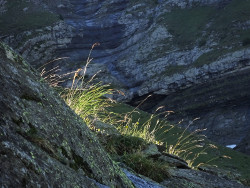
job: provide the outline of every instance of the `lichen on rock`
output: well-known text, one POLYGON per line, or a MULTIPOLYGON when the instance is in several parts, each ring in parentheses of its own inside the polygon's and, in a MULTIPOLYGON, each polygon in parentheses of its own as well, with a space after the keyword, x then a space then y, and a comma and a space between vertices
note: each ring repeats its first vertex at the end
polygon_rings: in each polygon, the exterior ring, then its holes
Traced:
POLYGON ((51 186, 68 187, 97 187, 101 184, 111 187, 133 187, 133 185, 122 171, 111 159, 105 152, 97 139, 91 132, 86 125, 60 98, 46 83, 40 81, 39 74, 32 69, 26 62, 9 47, 1 43, 0 46, 0 83, 1 87, 0 98, 0 168, 0 184, 5 187, 47 187, 51 186))

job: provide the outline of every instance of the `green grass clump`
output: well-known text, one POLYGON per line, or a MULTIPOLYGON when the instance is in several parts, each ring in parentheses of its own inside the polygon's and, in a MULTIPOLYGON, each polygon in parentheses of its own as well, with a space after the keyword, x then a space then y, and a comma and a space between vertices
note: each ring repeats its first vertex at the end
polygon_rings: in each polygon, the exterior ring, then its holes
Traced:
MULTIPOLYGON (((161 144, 161 142, 155 138, 155 135, 162 135, 166 132, 173 128, 173 126, 167 126, 167 122, 159 118, 159 116, 163 114, 161 113, 157 114, 155 113, 161 109, 162 108, 158 108, 154 114, 149 114, 138 110, 138 108, 148 97, 142 101, 137 107, 128 112, 127 113, 125 109, 123 112, 117 113, 117 112, 113 110, 116 108, 111 108, 115 113, 112 114, 117 114, 122 116, 117 116, 113 118, 119 118, 119 120, 115 125, 117 129, 123 135, 130 135, 135 137, 139 137, 143 139, 147 142, 150 143, 161 144)), ((166 112, 169 113, 171 112, 166 112)))
POLYGON ((136 108, 123 104, 116 104, 112 105, 102 96, 110 92, 105 86, 98 84, 91 84, 91 80, 86 82, 84 77, 87 67, 91 60, 89 57, 84 68, 76 71, 73 78, 72 87, 67 89, 64 94, 64 98, 68 105, 87 122, 88 125, 92 125, 92 121, 98 120, 110 122, 112 121, 114 126, 120 131, 121 135, 117 136, 110 135, 104 139, 103 143, 107 151, 111 154, 116 156, 120 162, 120 160, 137 172, 149 177, 159 182, 168 177, 168 165, 147 157, 142 154, 148 143, 153 143, 166 146, 166 151, 185 159, 192 168, 196 168, 202 165, 207 164, 217 166, 228 171, 237 169, 238 172, 242 173, 242 181, 246 182, 250 179, 249 175, 250 173, 249 168, 250 157, 223 147, 217 147, 207 140, 196 135, 197 131, 191 133, 184 129, 171 125, 166 118, 170 112, 163 112, 161 107, 156 110, 157 114, 149 114, 138 109, 146 99, 141 102, 136 108), (80 71, 83 71, 82 77, 78 75, 80 71))
POLYGON ((126 154, 122 157, 122 161, 128 166, 134 170, 137 173, 141 174, 150 178, 156 181, 157 182, 161 182, 166 179, 170 177, 170 175, 168 171, 169 167, 167 163, 156 161, 155 161, 152 159, 146 157, 141 153, 134 153, 132 154, 126 154))
POLYGON ((114 135, 104 139, 107 141, 105 141, 106 143, 104 144, 107 151, 112 154, 116 154, 121 156, 125 154, 129 154, 137 152, 143 150, 146 146, 147 143, 141 138, 128 135, 114 135))
MULTIPOLYGON (((137 111, 134 109, 129 113, 124 116, 125 120, 120 124, 117 127, 121 134, 126 137, 131 136, 141 138, 147 143, 154 143, 160 145, 166 145, 166 152, 180 157, 187 161, 188 165, 192 168, 197 168, 201 165, 212 161, 200 161, 200 164, 195 162, 200 158, 201 155, 207 154, 206 151, 212 144, 205 144, 205 139, 200 136, 196 135, 203 130, 197 130, 191 133, 187 130, 189 126, 186 127, 186 129, 179 128, 176 126, 170 125, 166 120, 159 117, 160 114, 162 115, 166 113, 155 114, 150 114, 142 122, 139 118, 137 121, 133 117, 133 113, 139 113, 142 111, 137 111)), ((166 116, 170 113, 169 111, 166 116)), ((157 111, 161 109, 159 108, 157 111)))
POLYGON ((82 81, 79 87, 80 88, 74 89, 76 88, 68 89, 66 90, 65 94, 62 95, 65 101, 88 125, 90 125, 92 121, 99 120, 106 121, 110 118, 106 112, 105 108, 106 108, 110 105, 110 101, 102 96, 106 94, 110 94, 110 90, 107 90, 105 85, 100 84, 102 83, 97 83, 92 85, 88 85, 88 82, 87 84, 82 81))
POLYGON ((95 46, 99 45, 99 43, 95 43, 92 47, 86 62, 83 68, 80 68, 75 71, 63 75, 59 75, 59 65, 50 70, 46 72, 46 67, 47 65, 63 58, 59 58, 47 63, 39 68, 41 76, 50 84, 50 86, 54 87, 56 91, 60 92, 61 96, 69 107, 85 121, 89 127, 92 127, 92 124, 96 121, 108 122, 111 123, 110 112, 106 109, 111 105, 113 101, 103 96, 113 93, 111 89, 109 89, 109 85, 104 85, 100 82, 95 82, 94 79, 96 75, 90 78, 86 79, 86 73, 87 67, 92 60, 90 57, 93 50, 95 46), (60 87, 60 83, 64 82, 65 81, 73 80, 70 88, 64 88, 60 87), (68 77, 72 76, 72 78, 68 77))
POLYGON ((189 167, 195 169, 202 165, 206 165, 217 159, 218 157, 211 158, 210 160, 197 163, 197 162, 201 155, 206 155, 209 148, 218 149, 218 147, 213 144, 205 142, 205 136, 203 135, 198 135, 198 133, 204 131, 205 129, 204 130, 200 129, 198 129, 192 132, 190 132, 187 130, 192 123, 190 123, 182 132, 177 138, 173 145, 168 145, 167 141, 166 144, 166 152, 170 154, 172 154, 178 156, 183 159, 187 162, 189 167))
MULTIPOLYGON (((158 127, 162 127, 162 129, 154 128, 157 126, 157 122, 159 122, 155 116, 151 122, 149 131, 156 130, 154 136, 155 142, 161 143, 165 146, 168 153, 174 153, 178 155, 182 158, 186 159, 190 166, 195 168, 202 165, 210 165, 215 166, 219 168, 231 171, 237 170, 241 175, 245 182, 250 178, 250 169, 248 168, 250 165, 250 157, 246 155, 228 148, 223 147, 213 143, 209 141, 204 137, 200 137, 195 134, 177 126, 173 126, 166 120, 162 121, 161 125, 158 127), (198 147, 191 148, 196 145, 198 147), (218 149, 214 148, 218 146, 218 149), (202 143, 203 147, 200 146, 202 143), (200 140, 202 140, 200 143, 199 145, 200 140), (170 146, 172 149, 171 151, 170 146)), ((147 113, 138 109, 135 112, 134 107, 124 104, 118 103, 108 109, 114 113, 123 114, 123 115, 132 112, 132 120, 130 124, 131 127, 128 129, 135 130, 140 128, 142 124, 143 124, 149 120, 152 114, 147 113), (139 122, 139 124, 136 123, 139 122)), ((143 126, 141 131, 140 129, 139 132, 143 131, 143 126)), ((130 134, 129 131, 126 132, 130 134)), ((133 134, 136 135, 136 133, 133 134)))
POLYGON ((66 103, 85 121, 90 128, 95 120, 100 120, 104 122, 108 122, 111 123, 110 113, 107 109, 110 105, 112 101, 104 97, 104 95, 110 94, 113 92, 109 89, 109 85, 104 85, 101 83, 94 83, 92 82, 96 75, 95 75, 87 81, 85 81, 85 77, 88 65, 92 61, 91 54, 95 46, 101 45, 98 43, 93 44, 86 62, 84 68, 81 68, 74 72, 74 75, 72 83, 71 88, 66 89, 66 95, 62 95, 66 103), (80 76, 81 70, 82 72, 80 76))
POLYGON ((129 135, 110 135, 103 139, 103 135, 99 135, 100 140, 101 142, 104 146, 106 150, 113 158, 119 162, 122 162, 132 169, 137 173, 141 174, 150 178, 158 182, 160 182, 169 177, 168 169, 169 169, 168 163, 159 161, 145 156, 143 153, 143 150, 146 149, 148 142, 145 140, 141 138, 129 135))

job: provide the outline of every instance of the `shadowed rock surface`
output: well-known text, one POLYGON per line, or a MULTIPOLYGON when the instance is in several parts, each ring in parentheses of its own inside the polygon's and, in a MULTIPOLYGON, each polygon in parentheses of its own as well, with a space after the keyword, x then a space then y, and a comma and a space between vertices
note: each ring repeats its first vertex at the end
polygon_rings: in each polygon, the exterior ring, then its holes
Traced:
POLYGON ((236 148, 233 148, 236 150, 247 154, 250 155, 250 132, 248 132, 248 133, 241 141, 236 148))
MULTIPOLYGON (((208 188, 213 188, 215 187, 222 188, 226 187, 227 188, 235 187, 240 188, 247 188, 249 184, 244 180, 243 180, 240 172, 236 170, 237 168, 233 167, 229 169, 225 169, 219 168, 214 165, 209 165, 204 163, 199 166, 196 170, 188 166, 187 162, 181 158, 175 155, 167 153, 162 150, 162 146, 155 145, 151 143, 144 145, 139 146, 143 149, 139 152, 148 159, 152 159, 155 161, 161 162, 163 166, 164 165, 168 164, 166 168, 167 168, 169 175, 161 180, 158 180, 158 184, 149 179, 144 175, 137 174, 130 168, 121 162, 120 165, 123 169, 126 174, 131 180, 135 185, 136 187, 141 188, 147 187, 152 188, 168 187, 173 188, 181 188, 192 187, 197 188, 201 187, 208 188), (241 184, 242 181, 246 185, 241 184)), ((98 134, 102 144, 106 147, 110 144, 108 140, 112 140, 118 137, 122 138, 124 136, 120 135, 120 136, 115 133, 107 136, 105 132, 98 134)), ((124 149, 127 147, 120 143, 118 146, 122 145, 124 149)), ((227 166, 230 166, 230 159, 227 166)), ((156 168, 154 172, 152 173, 157 173, 156 168)), ((249 164, 244 167, 248 168, 249 164)), ((113 143, 118 144, 118 141, 113 143)), ((135 161, 135 165, 136 163, 139 161, 135 161)))
POLYGON ((199 171, 183 169, 176 169, 172 171, 171 172, 172 178, 169 179, 162 183, 164 186, 174 188, 184 188, 188 187, 197 188, 210 188, 219 187, 230 188, 235 187, 244 188, 248 188, 245 186, 241 185, 236 181, 227 181, 229 180, 214 175, 199 171))
POLYGON ((0 43, 0 85, 1 87, 0 98, 0 185, 4 187, 101 187, 105 185, 112 187, 134 187, 128 179, 122 171, 110 158, 103 149, 96 138, 90 131, 86 125, 61 99, 25 61, 4 44, 0 43))
MULTIPOLYGON (((233 72, 220 78, 207 81, 203 83, 185 89, 181 89, 178 91, 170 94, 166 96, 153 94, 153 96, 141 106, 142 109, 153 112, 158 106, 165 106, 163 110, 170 110, 175 112, 173 115, 169 116, 169 120, 177 122, 179 119, 183 119, 182 125, 186 127, 190 122, 196 118, 201 118, 193 122, 189 129, 193 131, 198 128, 207 130, 202 132, 205 133, 207 137, 223 145, 239 144, 243 138, 248 136, 250 121, 250 84, 249 67, 235 72, 233 72)), ((147 96, 135 99, 134 101, 139 101, 147 96)), ((132 101, 134 105, 139 104, 132 101)), ((250 148, 246 148, 245 152, 250 148)), ((244 147, 242 143, 242 147, 244 147)))
MULTIPOLYGON (((133 1, 123 0, 92 1, 88 0, 58 0, 51 2, 40 0, 33 0, 45 10, 50 10, 61 18, 46 27, 35 29, 27 27, 25 31, 14 33, 0 34, 2 39, 16 49, 31 63, 37 67, 57 57, 66 56, 72 58, 61 63, 62 72, 67 72, 83 66, 92 44, 98 41, 102 44, 93 51, 94 60, 88 68, 87 75, 91 76, 100 70, 99 77, 103 82, 110 83, 122 90, 126 95, 114 95, 114 98, 135 104, 140 98, 150 94, 154 94, 154 99, 146 103, 150 107, 157 106, 158 104, 168 106, 178 114, 174 120, 186 119, 188 123, 199 116, 201 120, 195 123, 192 129, 203 128, 208 128, 207 134, 208 138, 223 145, 238 144, 243 139, 250 128, 249 113, 249 79, 250 53, 250 3, 246 0, 182 0, 137 0, 133 1)), ((30 3, 21 8, 29 8, 25 15, 34 6, 30 3)))
MULTIPOLYGON (((226 177, 221 177, 212 174, 213 170, 209 173, 189 169, 184 165, 178 165, 184 161, 168 154, 168 158, 161 159, 177 167, 169 169, 171 173, 172 177, 159 184, 145 177, 131 173, 127 169, 123 170, 114 163, 103 149, 96 137, 90 131, 86 125, 61 99, 44 81, 33 68, 26 63, 21 56, 15 54, 14 51, 4 44, 0 42, 0 84, 1 88, 0 97, 0 183, 1 187, 98 187, 102 188, 111 187, 140 187, 144 188, 175 187, 184 187, 187 185, 191 185, 195 187, 246 187, 241 184, 226 177)), ((150 153, 145 149, 146 155, 161 156, 156 146, 150 146, 154 148, 150 153)), ((101 127, 107 127, 107 125, 98 125, 101 127)))

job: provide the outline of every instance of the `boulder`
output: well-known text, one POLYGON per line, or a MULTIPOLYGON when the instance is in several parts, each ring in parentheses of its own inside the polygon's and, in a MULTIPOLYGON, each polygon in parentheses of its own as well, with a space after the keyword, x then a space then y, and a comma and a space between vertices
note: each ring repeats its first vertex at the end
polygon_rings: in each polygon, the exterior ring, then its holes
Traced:
POLYGON ((168 163, 169 165, 170 166, 179 168, 190 169, 190 168, 187 163, 187 162, 179 158, 179 157, 168 154, 166 154, 161 156, 160 155, 159 160, 160 160, 168 163))

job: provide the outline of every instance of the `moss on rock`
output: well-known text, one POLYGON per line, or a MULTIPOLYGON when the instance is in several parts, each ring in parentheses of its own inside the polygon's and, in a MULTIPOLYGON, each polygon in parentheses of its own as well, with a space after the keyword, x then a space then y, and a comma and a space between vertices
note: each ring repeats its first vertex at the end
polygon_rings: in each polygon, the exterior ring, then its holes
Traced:
POLYGON ((128 179, 122 171, 111 159, 103 149, 96 138, 91 132, 86 125, 60 98, 47 84, 40 82, 41 78, 25 61, 10 48, 4 44, 0 42, 0 83, 1 87, 0 100, 1 101, 0 110, 1 154, 0 158, 1 164, 1 178, 3 186, 14 186, 21 185, 29 187, 36 187, 40 186, 45 187, 58 184, 59 181, 62 187, 75 187, 79 186, 98 187, 96 182, 113 187, 133 187, 133 185, 128 179))

